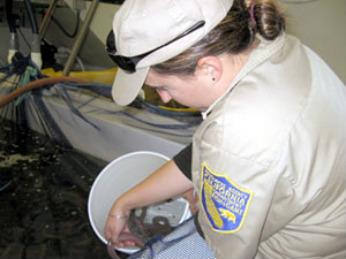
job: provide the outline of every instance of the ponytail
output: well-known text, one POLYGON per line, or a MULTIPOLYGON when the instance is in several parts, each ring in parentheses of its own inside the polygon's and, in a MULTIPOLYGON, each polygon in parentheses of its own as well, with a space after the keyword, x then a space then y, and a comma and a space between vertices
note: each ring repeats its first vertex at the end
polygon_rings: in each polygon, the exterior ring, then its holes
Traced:
POLYGON ((250 23, 255 30, 264 38, 268 40, 273 40, 281 34, 285 29, 285 19, 283 13, 276 3, 275 1, 269 0, 251 0, 249 8, 248 6, 250 17, 250 23))

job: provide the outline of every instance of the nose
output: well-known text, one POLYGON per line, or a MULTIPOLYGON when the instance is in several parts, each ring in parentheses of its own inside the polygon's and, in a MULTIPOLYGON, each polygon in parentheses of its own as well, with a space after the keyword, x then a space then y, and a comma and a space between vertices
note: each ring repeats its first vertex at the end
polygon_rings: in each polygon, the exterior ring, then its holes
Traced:
POLYGON ((162 101, 162 102, 167 103, 172 99, 172 98, 167 91, 163 90, 157 90, 157 92, 159 95, 162 101))

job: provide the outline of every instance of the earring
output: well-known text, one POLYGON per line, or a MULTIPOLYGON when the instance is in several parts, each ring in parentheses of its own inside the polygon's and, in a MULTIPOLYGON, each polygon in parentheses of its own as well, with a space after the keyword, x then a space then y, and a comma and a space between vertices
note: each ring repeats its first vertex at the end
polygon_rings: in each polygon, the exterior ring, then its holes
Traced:
POLYGON ((215 81, 217 79, 214 77, 212 77, 212 81, 215 81))

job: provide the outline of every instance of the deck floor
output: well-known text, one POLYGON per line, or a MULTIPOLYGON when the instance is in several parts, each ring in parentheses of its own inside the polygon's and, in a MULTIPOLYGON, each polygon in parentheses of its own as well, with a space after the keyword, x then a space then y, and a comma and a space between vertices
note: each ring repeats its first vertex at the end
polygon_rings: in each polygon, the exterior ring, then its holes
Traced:
POLYGON ((0 206, 1 210, 0 217, 0 259, 26 259, 91 258, 95 259, 102 258, 108 258, 105 247, 92 231, 87 214, 87 200, 90 188, 95 178, 104 166, 105 162, 97 160, 68 148, 62 147, 42 136, 27 129, 22 128, 10 122, 2 120, 0 131, 0 206))

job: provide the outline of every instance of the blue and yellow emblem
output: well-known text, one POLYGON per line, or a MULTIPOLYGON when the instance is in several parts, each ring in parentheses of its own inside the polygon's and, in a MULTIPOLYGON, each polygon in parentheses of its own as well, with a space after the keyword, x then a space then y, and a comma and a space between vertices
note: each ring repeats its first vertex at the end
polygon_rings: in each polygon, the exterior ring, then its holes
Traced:
POLYGON ((246 217, 248 208, 250 204, 253 195, 252 191, 240 186, 225 176, 216 174, 203 162, 201 172, 201 202, 208 218, 209 223, 215 231, 226 233, 234 233, 240 229, 246 217))

